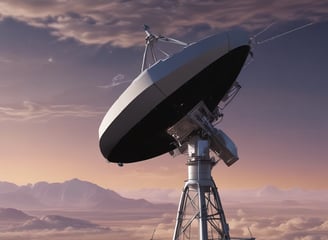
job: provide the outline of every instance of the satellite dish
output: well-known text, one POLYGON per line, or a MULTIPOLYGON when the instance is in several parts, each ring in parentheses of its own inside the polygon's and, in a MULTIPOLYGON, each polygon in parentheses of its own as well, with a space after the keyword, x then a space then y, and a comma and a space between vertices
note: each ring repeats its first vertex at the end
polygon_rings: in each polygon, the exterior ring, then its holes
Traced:
POLYGON ((198 104, 202 102, 210 112, 214 112, 220 102, 234 86, 237 77, 250 51, 249 38, 245 32, 236 30, 210 36, 197 42, 187 45, 179 52, 160 60, 154 59, 155 63, 148 67, 144 65, 148 47, 153 45, 154 41, 161 41, 174 42, 183 45, 181 41, 154 35, 149 31, 149 27, 145 25, 146 36, 146 47, 142 71, 109 109, 99 128, 100 148, 104 157, 110 161, 122 164, 146 160, 163 154, 172 151, 177 148, 176 140, 166 131, 180 120, 198 104))

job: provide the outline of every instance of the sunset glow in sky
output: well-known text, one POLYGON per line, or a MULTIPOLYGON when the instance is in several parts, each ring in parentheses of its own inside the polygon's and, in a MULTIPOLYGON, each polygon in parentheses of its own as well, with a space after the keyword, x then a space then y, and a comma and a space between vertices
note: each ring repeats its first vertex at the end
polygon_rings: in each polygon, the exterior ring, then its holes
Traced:
POLYGON ((149 24, 153 32, 188 42, 196 41, 206 36, 234 28, 243 28, 252 37, 274 23, 269 29, 256 37, 253 46, 254 60, 242 70, 238 78, 242 88, 239 94, 225 110, 223 122, 219 126, 237 143, 240 160, 229 168, 220 162, 212 172, 219 187, 226 189, 254 188, 271 185, 283 188, 327 189, 328 109, 326 105, 328 101, 328 1, 271 1, 271 5, 260 1, 104 1, 92 0, 70 1, 54 0, 44 1, 2 0, 0 6, 0 180, 21 184, 34 183, 38 181, 56 182, 76 178, 86 180, 114 190, 123 190, 147 188, 180 189, 187 174, 184 155, 173 159, 168 153, 145 162, 128 164, 121 168, 114 164, 108 164, 101 154, 98 145, 98 127, 107 110, 135 77, 139 74, 144 46, 143 24, 149 24), (304 25, 305 27, 285 35, 279 35, 304 25))

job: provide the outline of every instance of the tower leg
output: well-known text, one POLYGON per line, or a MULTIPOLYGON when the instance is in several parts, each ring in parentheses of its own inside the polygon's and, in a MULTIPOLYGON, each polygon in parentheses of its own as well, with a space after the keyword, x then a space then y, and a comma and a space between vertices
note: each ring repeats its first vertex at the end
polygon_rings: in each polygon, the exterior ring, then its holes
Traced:
POLYGON ((209 144, 207 140, 204 140, 197 137, 190 141, 188 146, 189 158, 187 163, 188 167, 188 179, 185 184, 180 200, 177 215, 177 217, 173 240, 210 240, 215 239, 226 240, 230 240, 229 229, 228 225, 226 222, 225 217, 217 189, 211 175, 211 170, 215 163, 214 160, 209 158, 209 144))

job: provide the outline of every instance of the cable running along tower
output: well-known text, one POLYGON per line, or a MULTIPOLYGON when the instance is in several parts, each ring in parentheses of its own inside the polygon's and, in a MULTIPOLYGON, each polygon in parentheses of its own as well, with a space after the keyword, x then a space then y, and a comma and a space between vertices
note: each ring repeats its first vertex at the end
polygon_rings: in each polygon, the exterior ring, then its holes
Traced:
POLYGON ((229 167, 238 160, 237 147, 229 137, 221 130, 214 127, 223 117, 222 111, 238 92, 240 87, 236 79, 250 52, 250 42, 248 37, 243 31, 231 31, 210 36, 199 41, 188 44, 178 40, 151 33, 149 27, 145 25, 146 44, 140 73, 110 108, 104 118, 99 128, 100 149, 105 159, 120 165, 150 159, 165 153, 169 153, 173 156, 187 153, 187 166, 188 178, 185 182, 179 204, 173 240, 186 240, 192 239, 205 240, 256 239, 252 238, 235 238, 231 237, 217 188, 211 174, 213 168, 221 160, 229 167), (171 54, 160 44, 177 46, 181 49, 171 54))

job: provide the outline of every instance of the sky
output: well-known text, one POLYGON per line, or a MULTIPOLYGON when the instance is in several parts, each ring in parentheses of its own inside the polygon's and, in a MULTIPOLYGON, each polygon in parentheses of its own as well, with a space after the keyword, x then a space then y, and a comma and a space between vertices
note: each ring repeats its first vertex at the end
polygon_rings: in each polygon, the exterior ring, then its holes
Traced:
POLYGON ((167 154, 143 162, 127 164, 122 168, 107 162, 100 152, 98 142, 98 129, 101 121, 108 109, 139 73, 145 41, 144 24, 148 24, 153 32, 188 42, 193 42, 209 35, 237 28, 245 29, 252 40, 253 59, 249 58, 237 79, 242 86, 240 93, 224 111, 224 118, 218 127, 228 134, 238 146, 240 160, 229 168, 220 162, 211 173, 218 186, 224 189, 249 189, 272 185, 282 189, 299 188, 313 190, 328 189, 326 173, 328 168, 326 153, 328 142, 328 113, 327 109, 328 69, 328 5, 327 1, 273 1, 267 2, 251 0, 237 1, 156 1, 50 0, 1 0, 0 8, 0 180, 20 184, 35 183, 39 181, 60 182, 74 178, 90 181, 104 187, 119 191, 131 191, 139 189, 181 189, 187 174, 184 155, 174 158, 167 154))

